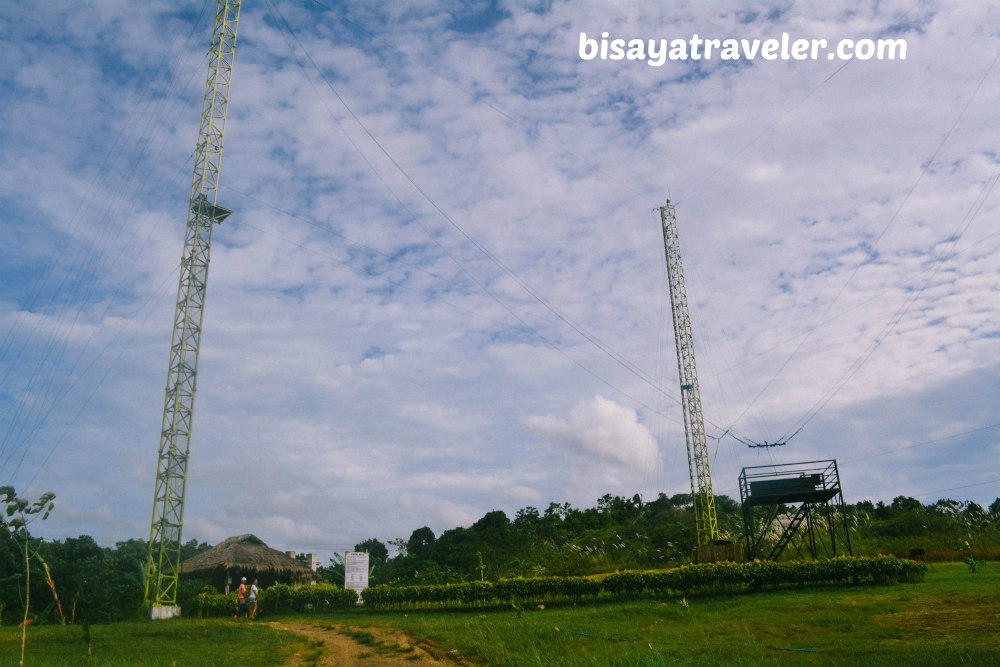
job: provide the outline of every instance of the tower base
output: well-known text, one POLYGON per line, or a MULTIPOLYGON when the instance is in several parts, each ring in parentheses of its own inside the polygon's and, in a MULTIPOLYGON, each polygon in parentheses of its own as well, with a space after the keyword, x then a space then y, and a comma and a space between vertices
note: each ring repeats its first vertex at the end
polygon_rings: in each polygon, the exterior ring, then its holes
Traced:
POLYGON ((172 618, 180 616, 181 610, 180 606, 161 606, 155 605, 150 607, 150 618, 153 620, 159 620, 172 618))
POLYGON ((718 540, 709 545, 699 545, 697 548, 697 563, 711 563, 728 561, 738 563, 743 562, 742 549, 740 544, 733 542, 718 540))

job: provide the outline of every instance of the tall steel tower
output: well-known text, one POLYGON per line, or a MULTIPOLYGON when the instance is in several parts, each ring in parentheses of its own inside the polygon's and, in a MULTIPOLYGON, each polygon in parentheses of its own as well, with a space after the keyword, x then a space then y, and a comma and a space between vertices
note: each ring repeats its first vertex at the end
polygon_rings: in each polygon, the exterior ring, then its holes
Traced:
POLYGON ((698 546, 708 545, 718 538, 718 529, 701 400, 695 361, 694 343, 688 307, 675 211, 669 200, 660 209, 666 257, 674 329, 689 468, 698 546))
POLYGON ((169 361, 146 573, 145 601, 154 619, 178 615, 177 597, 180 563, 181 534, 200 341, 213 227, 233 212, 216 205, 223 139, 241 0, 218 0, 199 135, 195 151, 193 180, 191 190, 169 361))

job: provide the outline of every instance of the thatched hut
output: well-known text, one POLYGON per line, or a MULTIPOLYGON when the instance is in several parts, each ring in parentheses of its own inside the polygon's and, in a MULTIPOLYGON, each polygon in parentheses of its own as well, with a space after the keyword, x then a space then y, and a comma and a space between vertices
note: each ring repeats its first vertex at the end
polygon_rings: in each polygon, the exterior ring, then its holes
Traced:
POLYGON ((249 583, 258 578, 260 587, 268 587, 280 582, 294 586, 317 580, 317 574, 309 567, 287 554, 269 547, 252 533, 228 538, 210 549, 184 561, 181 565, 181 576, 187 579, 204 579, 225 593, 239 585, 240 577, 246 577, 249 583))

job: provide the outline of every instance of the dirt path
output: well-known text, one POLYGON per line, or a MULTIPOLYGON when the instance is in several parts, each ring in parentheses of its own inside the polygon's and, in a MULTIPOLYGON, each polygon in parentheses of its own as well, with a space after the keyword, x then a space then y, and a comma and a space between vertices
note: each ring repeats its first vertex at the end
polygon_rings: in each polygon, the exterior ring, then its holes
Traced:
POLYGON ((271 627, 294 632, 317 642, 322 642, 322 651, 316 648, 299 651, 285 667, 300 667, 306 665, 315 665, 322 667, 469 667, 474 663, 462 658, 457 651, 446 651, 423 641, 415 641, 401 631, 389 628, 363 628, 340 624, 311 624, 271 622, 271 627))

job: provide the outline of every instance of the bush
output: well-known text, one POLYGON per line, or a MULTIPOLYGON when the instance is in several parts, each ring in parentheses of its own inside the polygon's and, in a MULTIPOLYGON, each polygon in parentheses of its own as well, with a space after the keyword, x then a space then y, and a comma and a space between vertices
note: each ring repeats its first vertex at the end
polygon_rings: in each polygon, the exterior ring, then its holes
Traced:
POLYGON ((320 612, 351 608, 357 604, 358 596, 356 591, 349 589, 342 589, 327 583, 319 583, 314 585, 304 586, 293 591, 291 597, 292 605, 296 611, 303 611, 320 612))
POLYGON ((293 603, 294 589, 287 585, 283 584, 277 584, 261 591, 258 597, 258 602, 261 608, 265 609, 270 613, 277 613, 293 611, 293 603))
POLYGON ((234 615, 237 610, 237 599, 235 591, 228 594, 220 594, 210 587, 206 587, 202 592, 196 595, 194 599, 194 604, 198 617, 217 617, 234 615))
POLYGON ((260 593, 259 600, 260 608, 270 613, 307 612, 321 612, 351 608, 357 603, 357 592, 350 590, 341 589, 328 583, 319 583, 311 585, 294 588, 284 584, 277 584, 266 589, 260 593))
POLYGON ((820 561, 800 561, 778 562, 757 560, 742 564, 727 562, 688 565, 664 572, 622 572, 609 575, 603 582, 605 590, 617 596, 630 597, 646 592, 656 595, 675 593, 689 594, 700 591, 735 590, 773 586, 836 583, 886 583, 923 581, 927 565, 891 556, 866 557, 841 557, 820 561))
POLYGON ((667 571, 653 572, 628 571, 611 574, 601 581, 585 577, 551 577, 502 579, 496 582, 472 582, 457 584, 414 586, 380 586, 366 589, 363 594, 365 604, 371 607, 400 606, 405 604, 464 605, 528 603, 546 599, 580 599, 586 596, 596 597, 603 591, 618 597, 634 597, 645 594, 661 596, 709 592, 720 592, 779 586, 851 583, 885 583, 922 581, 927 565, 891 556, 878 556, 867 558, 841 557, 823 561, 776 562, 756 560, 748 563, 719 562, 687 565, 667 571))

